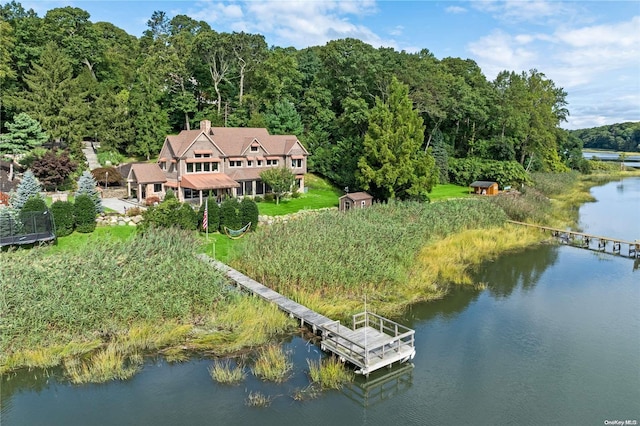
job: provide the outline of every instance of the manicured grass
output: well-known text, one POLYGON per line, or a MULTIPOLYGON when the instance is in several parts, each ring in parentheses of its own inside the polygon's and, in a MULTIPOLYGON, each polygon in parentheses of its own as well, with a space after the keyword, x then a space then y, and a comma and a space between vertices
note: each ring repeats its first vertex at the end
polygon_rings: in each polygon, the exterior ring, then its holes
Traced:
POLYGON ((211 233, 208 234, 200 232, 197 237, 200 245, 198 251, 200 253, 204 253, 211 257, 221 261, 221 262, 226 263, 229 257, 237 248, 241 243, 241 239, 231 239, 226 235, 219 232, 211 233))
POLYGON ((470 194, 469 187, 461 186, 453 184, 444 184, 442 185, 437 185, 433 188, 431 193, 429 193, 429 197, 432 201, 436 201, 451 198, 464 197, 468 197, 470 194))
POLYGON ((262 215, 275 216, 288 214, 307 209, 317 209, 338 206, 338 199, 342 194, 342 192, 325 181, 321 178, 307 173, 305 176, 305 181, 308 191, 297 198, 289 198, 282 200, 277 204, 274 202, 262 202, 258 203, 259 213, 262 215))
POLYGON ((50 253, 73 252, 77 252, 82 250, 89 245, 98 245, 108 241, 125 241, 133 237, 136 233, 136 227, 128 226, 111 226, 97 227, 93 233, 83 233, 75 232, 68 236, 57 238, 56 244, 49 247, 50 253))

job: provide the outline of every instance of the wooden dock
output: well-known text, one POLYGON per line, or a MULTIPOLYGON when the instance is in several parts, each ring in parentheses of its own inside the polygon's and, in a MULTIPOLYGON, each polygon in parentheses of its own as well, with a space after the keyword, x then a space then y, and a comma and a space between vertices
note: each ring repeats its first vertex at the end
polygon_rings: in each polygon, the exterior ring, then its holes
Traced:
POLYGON ((353 316, 353 323, 351 327, 347 327, 296 302, 274 291, 228 266, 201 253, 199 258, 222 272, 237 285, 247 291, 277 305, 283 311, 300 320, 302 326, 308 326, 316 333, 321 333, 321 350, 338 355, 343 362, 348 361, 356 367, 356 373, 367 375, 374 371, 397 362, 405 362, 415 357, 414 335, 415 331, 392 321, 369 312, 360 313, 353 316))
POLYGON ((559 239, 562 243, 581 248, 613 254, 636 259, 640 257, 640 240, 630 241, 608 237, 598 236, 581 232, 572 231, 514 221, 508 221, 509 223, 536 228, 541 230, 550 232, 551 235, 559 239), (625 252, 622 248, 626 248, 625 252))

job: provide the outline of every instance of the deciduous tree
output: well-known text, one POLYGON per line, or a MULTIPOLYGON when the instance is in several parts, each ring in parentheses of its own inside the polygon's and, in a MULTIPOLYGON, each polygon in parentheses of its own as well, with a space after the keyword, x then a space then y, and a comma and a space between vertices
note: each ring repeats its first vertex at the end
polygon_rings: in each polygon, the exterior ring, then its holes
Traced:
POLYGON ((268 169, 260 173, 261 180, 270 187, 276 198, 276 204, 279 204, 279 201, 282 196, 291 190, 291 188, 295 182, 295 176, 289 168, 283 166, 281 167, 268 169))

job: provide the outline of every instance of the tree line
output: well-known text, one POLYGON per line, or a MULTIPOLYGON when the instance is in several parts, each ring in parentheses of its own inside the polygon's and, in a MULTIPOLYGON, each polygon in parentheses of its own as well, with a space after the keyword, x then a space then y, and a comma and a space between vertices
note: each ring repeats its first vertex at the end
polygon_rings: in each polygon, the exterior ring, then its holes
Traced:
POLYGON ((581 158, 581 143, 558 126, 568 117, 566 92, 538 70, 502 72, 491 82, 473 60, 450 57, 438 59, 426 49, 413 53, 386 48, 375 48, 359 40, 347 38, 304 49, 268 46, 262 34, 218 32, 207 23, 180 14, 170 19, 164 11, 153 12, 140 39, 107 22, 91 22, 88 12, 71 6, 51 9, 42 17, 13 0, 0 8, 0 131, 6 134, 21 112, 38 121, 49 139, 77 153, 82 139, 97 140, 103 150, 150 160, 157 155, 166 135, 193 128, 201 119, 211 120, 214 126, 265 127, 273 134, 295 134, 310 152, 308 168, 342 187, 369 189, 379 197, 419 198, 437 182, 448 183, 451 159, 471 158, 517 163, 524 170, 562 171, 577 165, 581 158))
POLYGON ((628 152, 640 152, 640 122, 627 122, 590 128, 570 131, 570 134, 578 138, 582 141, 584 148, 588 148, 610 150, 628 152))

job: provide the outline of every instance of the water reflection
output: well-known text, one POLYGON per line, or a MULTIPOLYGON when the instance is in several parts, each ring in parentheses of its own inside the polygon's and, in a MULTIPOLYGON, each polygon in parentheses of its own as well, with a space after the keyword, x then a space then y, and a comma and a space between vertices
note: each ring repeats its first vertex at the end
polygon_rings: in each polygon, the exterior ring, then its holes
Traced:
POLYGON ((371 374, 368 378, 359 375, 354 382, 342 389, 343 394, 363 407, 369 407, 399 396, 409 390, 413 384, 413 375, 414 365, 409 363, 387 369, 379 370, 371 374))
POLYGON ((493 262, 488 262, 481 266, 475 275, 475 281, 487 284, 488 291, 494 298, 506 298, 510 296, 516 288, 520 288, 526 291, 533 289, 545 271, 557 262, 558 256, 558 247, 549 245, 543 245, 530 250, 512 254, 508 256, 503 256, 493 262))

